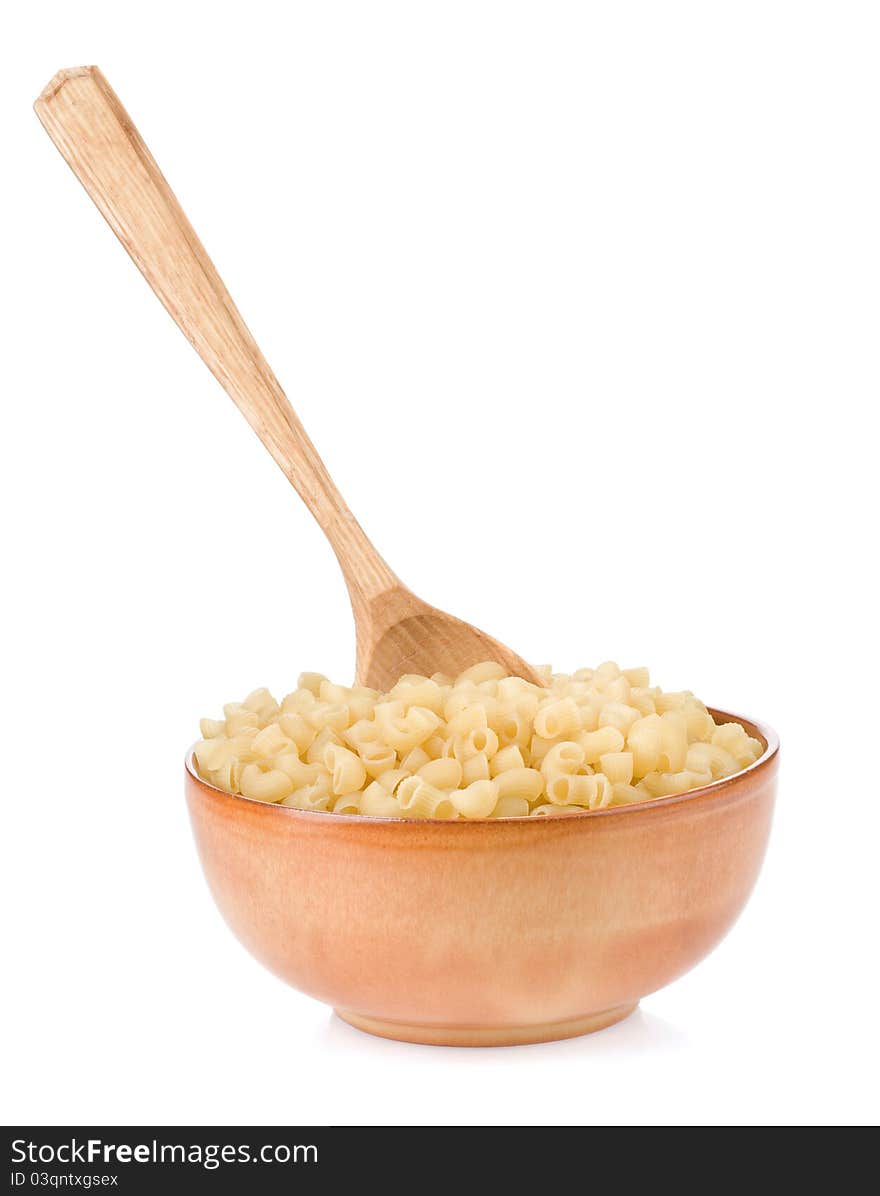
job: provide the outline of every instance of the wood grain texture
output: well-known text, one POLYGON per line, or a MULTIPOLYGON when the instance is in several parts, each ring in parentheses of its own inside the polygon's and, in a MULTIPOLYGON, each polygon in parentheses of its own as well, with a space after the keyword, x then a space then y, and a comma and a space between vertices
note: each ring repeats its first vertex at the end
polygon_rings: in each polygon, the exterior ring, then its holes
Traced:
POLYGON ((373 546, 342 497, 231 298, 218 273, 135 126, 100 70, 93 66, 60 71, 36 100, 35 109, 47 132, 163 305, 239 409, 308 507, 332 545, 348 586, 356 625, 358 682, 384 690, 403 673, 457 672, 484 659, 498 660, 507 671, 537 681, 534 672, 519 656, 483 632, 423 602, 404 586, 373 546))

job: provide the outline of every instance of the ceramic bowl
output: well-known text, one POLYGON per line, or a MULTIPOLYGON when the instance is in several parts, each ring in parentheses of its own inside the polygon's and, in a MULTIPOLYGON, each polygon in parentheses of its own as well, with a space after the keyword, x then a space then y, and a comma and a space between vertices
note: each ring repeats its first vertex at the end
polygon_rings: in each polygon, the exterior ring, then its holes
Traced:
POLYGON ((724 712, 711 711, 718 722, 739 721, 766 749, 753 765, 731 777, 685 794, 617 808, 558 817, 468 821, 395 820, 311 812, 267 804, 222 792, 198 778, 190 755, 186 770, 187 801, 199 855, 213 898, 233 932, 254 956, 289 984, 334 1007, 341 1018, 364 1031, 395 1039, 431 1044, 502 1045, 553 1040, 598 1030, 627 1016, 642 998, 688 971, 718 943, 736 919, 756 882, 768 839, 776 787, 779 743, 770 728, 724 712))

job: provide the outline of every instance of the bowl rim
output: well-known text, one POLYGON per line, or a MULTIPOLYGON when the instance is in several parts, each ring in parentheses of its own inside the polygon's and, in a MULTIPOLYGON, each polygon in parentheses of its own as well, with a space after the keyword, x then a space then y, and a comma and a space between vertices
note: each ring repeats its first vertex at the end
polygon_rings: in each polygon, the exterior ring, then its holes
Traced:
POLYGON ((769 767, 779 754, 779 740, 777 734, 768 724, 714 707, 707 707, 710 714, 722 723, 737 722, 763 740, 765 747, 761 755, 751 764, 735 773, 704 786, 684 792, 596 810, 579 809, 555 816, 536 817, 532 815, 497 818, 463 819, 397 818, 301 809, 253 799, 218 788, 202 778, 196 770, 193 759, 195 743, 188 749, 185 759, 185 767, 188 778, 212 794, 251 806, 274 811, 281 816, 291 816, 314 820, 351 824, 402 824, 424 828, 437 826, 450 828, 479 825, 556 824, 560 821, 632 816, 644 811, 719 799, 727 793, 734 782, 769 767))

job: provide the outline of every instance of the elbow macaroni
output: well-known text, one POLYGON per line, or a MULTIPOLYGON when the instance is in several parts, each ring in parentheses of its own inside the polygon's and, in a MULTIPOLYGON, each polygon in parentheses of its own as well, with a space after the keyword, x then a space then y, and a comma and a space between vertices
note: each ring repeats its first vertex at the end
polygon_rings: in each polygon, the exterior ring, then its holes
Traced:
POLYGON ((199 776, 216 787, 258 801, 311 810, 389 818, 472 819, 549 816, 630 804, 687 791, 727 777, 755 762, 764 748, 737 723, 716 724, 704 705, 691 692, 666 693, 651 685, 647 669, 620 670, 612 661, 567 675, 540 668, 541 686, 505 674, 501 666, 487 661, 456 677, 404 675, 386 695, 362 687, 344 688, 315 673, 302 673, 297 689, 278 703, 267 689, 257 689, 242 702, 225 705, 222 720, 203 719, 194 757, 199 776))

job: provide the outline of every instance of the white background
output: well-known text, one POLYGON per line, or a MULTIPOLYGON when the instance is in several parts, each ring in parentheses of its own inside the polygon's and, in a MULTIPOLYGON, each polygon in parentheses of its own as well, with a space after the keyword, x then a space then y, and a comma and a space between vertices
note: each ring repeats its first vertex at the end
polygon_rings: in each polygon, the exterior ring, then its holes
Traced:
POLYGON ((405 3, 44 3, 7 12, 2 87, 3 519, 3 712, 4 1120, 39 1123, 647 1124, 872 1122, 876 1120, 878 832, 877 472, 880 21, 872 3, 405 3), (387 558, 418 593, 492 631, 533 660, 570 668, 607 659, 651 667, 656 681, 772 723, 784 742, 778 813, 762 878, 741 921, 715 954, 616 1029, 565 1044, 466 1052, 387 1043, 361 1035, 260 969, 225 930, 201 878, 182 799, 182 757, 202 715, 264 683, 283 694, 306 667, 345 681, 353 672, 353 626, 332 551, 254 436, 165 314, 41 130, 30 104, 57 68, 98 62, 135 119, 350 503, 387 558))

